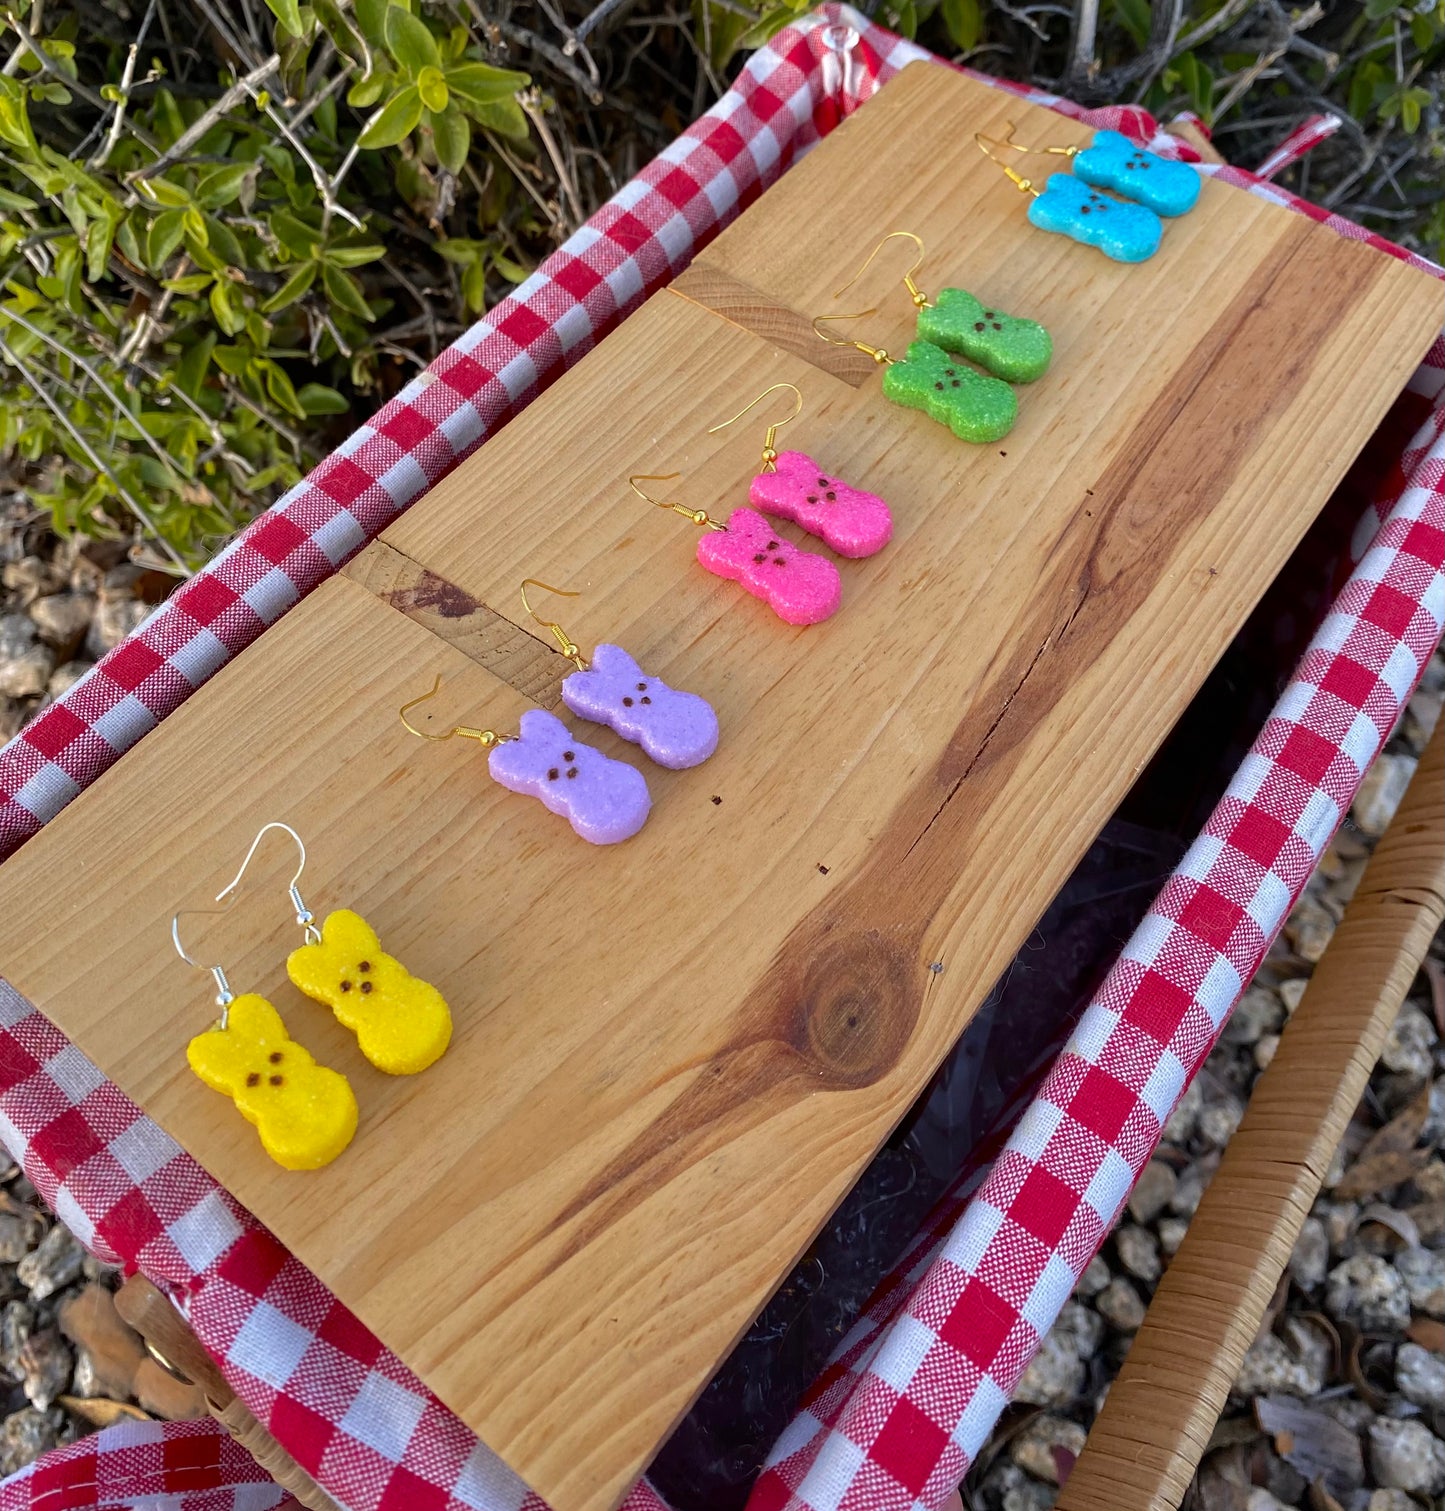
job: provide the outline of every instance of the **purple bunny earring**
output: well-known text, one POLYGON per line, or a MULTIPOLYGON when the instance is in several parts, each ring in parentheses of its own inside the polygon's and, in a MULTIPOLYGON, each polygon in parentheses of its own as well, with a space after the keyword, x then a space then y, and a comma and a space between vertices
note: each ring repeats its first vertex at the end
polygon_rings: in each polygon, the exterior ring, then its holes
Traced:
POLYGON ((529 586, 567 597, 579 595, 528 577, 521 586, 522 603, 530 617, 553 634, 562 653, 578 668, 561 683, 564 704, 577 716, 610 727, 624 739, 639 745, 654 762, 676 770, 698 765, 712 755, 718 744, 718 721, 712 706, 700 695, 675 689, 647 672, 619 645, 598 643, 589 661, 557 622, 543 620, 532 607, 526 594, 529 586))
POLYGON ((530 709, 522 715, 517 736, 457 725, 442 735, 417 728, 406 718, 409 710, 435 696, 442 680, 438 674, 431 691, 402 705, 399 716, 409 732, 424 739, 443 740, 458 736, 475 739, 489 751, 488 770, 493 779, 511 791, 535 797, 552 812, 566 818, 578 836, 596 845, 618 843, 640 831, 652 806, 647 783, 639 771, 577 741, 558 718, 543 709, 530 709))

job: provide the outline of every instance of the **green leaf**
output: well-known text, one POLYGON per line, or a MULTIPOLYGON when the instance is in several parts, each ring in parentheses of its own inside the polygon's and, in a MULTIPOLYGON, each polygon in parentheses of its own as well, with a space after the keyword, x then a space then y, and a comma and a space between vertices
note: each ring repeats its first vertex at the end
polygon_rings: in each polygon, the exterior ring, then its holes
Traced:
POLYGON ((179 209, 165 211, 153 220, 148 229, 146 247, 146 262, 152 272, 159 275, 185 234, 185 212, 179 209))
POLYGON ((266 0, 266 4, 283 28, 297 38, 303 36, 303 27, 298 0, 266 0))
MULTIPOLYGON (((90 223, 85 238, 88 280, 93 283, 97 282, 105 275, 116 224, 115 220, 108 216, 96 219, 90 223)), ((1418 108, 1415 115, 1418 121, 1418 108)))
POLYGON ((470 144, 471 128, 466 118, 459 109, 452 107, 441 114, 429 117, 438 162, 453 174, 459 173, 466 161, 470 144))
POLYGON ((982 11, 978 0, 942 0, 942 14, 946 28, 954 45, 964 52, 972 51, 980 42, 983 29, 982 11))
POLYGON ((351 407, 345 397, 333 388, 314 382, 307 382, 296 394, 300 407, 306 416, 312 416, 347 413, 351 407))
POLYGON ((377 102, 393 80, 394 75, 388 70, 376 68, 370 73, 353 84, 347 93, 347 103, 356 109, 367 109, 377 102))
POLYGON ((229 268, 243 269, 247 260, 240 241, 224 223, 212 216, 203 216, 206 229, 206 244, 229 268))
POLYGON ((446 260, 465 267, 489 252, 491 245, 490 241, 458 237, 453 237, 436 243, 434 249, 446 260))
POLYGON ((475 315, 481 315, 486 309, 485 291, 486 277, 486 268, 482 259, 476 258, 464 269, 461 279, 461 291, 468 311, 475 315))
POLYGON ((444 76, 439 68, 429 66, 422 69, 417 78, 417 85, 424 107, 433 112, 440 112, 446 109, 449 97, 448 85, 444 76))
POLYGON ((504 277, 514 284, 520 284, 532 275, 529 270, 508 257, 499 254, 493 260, 493 266, 504 277))
POLYGON ((14 211, 29 210, 37 208, 39 204, 36 200, 0 187, 0 208, 14 211))
POLYGON ((1150 0, 1114 0, 1114 8, 1121 22, 1137 45, 1143 48, 1147 43, 1151 25, 1150 0))
POLYGON ((217 339, 216 332, 209 330, 187 344, 175 370, 175 381, 179 387, 193 398, 198 397, 217 339))
POLYGON ((269 228, 280 244, 297 260, 305 260, 315 257, 321 244, 320 233, 287 210, 277 210, 268 217, 269 228))
POLYGON ((483 128, 504 136, 525 140, 529 131, 525 114, 513 98, 469 109, 468 113, 483 128))
POLYGON ((359 266, 378 260, 386 255, 386 250, 382 245, 375 243, 336 243, 326 246, 321 255, 323 260, 339 267, 348 268, 359 266))
POLYGON ((352 275, 330 265, 323 265, 322 270, 323 287, 328 298, 334 305, 364 321, 370 322, 373 318, 373 313, 364 296, 360 285, 352 275))
POLYGON ((532 79, 525 73, 497 68, 484 63, 463 63, 446 69, 445 77, 448 88, 462 106, 470 111, 483 106, 512 98, 518 91, 527 87, 532 79))
POLYGON ((143 195, 154 203, 166 207, 184 208, 191 204, 191 196, 186 189, 164 177, 159 176, 140 179, 136 186, 143 195))
POLYGON ((387 12, 389 8, 389 0, 354 0, 353 12, 364 36, 374 45, 382 45, 385 40, 385 25, 387 12))
POLYGON ((1365 61, 1357 67, 1351 80, 1348 99, 1349 113, 1360 120, 1365 119, 1374 104, 1376 87, 1384 78, 1383 70, 1375 62, 1365 61))
POLYGON ((1212 72, 1193 52, 1181 54, 1175 61, 1181 82, 1195 110, 1207 124, 1212 120, 1214 78, 1212 72))
POLYGON ((214 209, 226 205, 239 197, 248 177, 253 171, 253 166, 246 162, 237 162, 209 171, 198 181, 194 196, 196 203, 208 209, 214 209))
POLYGON ((420 120, 422 105, 419 89, 413 84, 404 87, 370 118, 357 141, 362 148, 375 149, 396 145, 408 136, 420 120))
POLYGON ((396 61, 415 78, 425 67, 440 68, 441 56, 435 40, 426 24, 395 3, 387 8, 385 19, 385 39, 387 47, 396 61))
POLYGON ((299 418, 305 418, 305 414, 289 376, 279 365, 267 359, 263 364, 264 370, 266 391, 273 402, 299 418))
POLYGON ((1417 50, 1424 52, 1433 44, 1435 33, 1435 24, 1429 16, 1416 14, 1410 18, 1410 28, 1412 40, 1417 50))
POLYGON ((296 302, 308 291, 315 279, 319 265, 313 260, 300 265, 273 295, 263 304, 262 309, 267 313, 274 313, 296 302))
POLYGON ((219 326, 226 335, 232 336, 244 329, 245 319, 244 313, 236 309, 231 297, 229 284, 218 278, 213 284, 210 292, 209 301, 213 313, 219 326))
POLYGON ((188 296, 203 292, 212 281, 212 275, 207 273, 195 273, 162 281, 162 286, 177 293, 188 296))

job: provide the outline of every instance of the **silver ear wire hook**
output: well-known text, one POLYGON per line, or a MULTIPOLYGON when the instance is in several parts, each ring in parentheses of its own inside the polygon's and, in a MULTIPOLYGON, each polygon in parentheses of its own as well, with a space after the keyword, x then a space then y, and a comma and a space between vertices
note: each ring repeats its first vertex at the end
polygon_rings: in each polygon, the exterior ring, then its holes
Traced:
POLYGON ((307 943, 320 943, 321 935, 314 923, 314 915, 304 902, 298 888, 299 879, 306 865, 307 854, 305 845, 298 833, 285 822, 273 821, 259 829, 233 880, 216 895, 215 901, 221 902, 238 887, 262 839, 271 829, 282 830, 290 836, 298 848, 299 858, 297 867, 288 885, 288 893, 295 912, 297 924, 304 928, 307 943))
POLYGON ((221 1009, 220 1026, 223 1031, 227 1027, 229 1007, 235 998, 223 967, 218 964, 207 965, 195 960, 185 951, 180 938, 179 925, 182 918, 202 915, 213 916, 225 912, 228 908, 182 910, 173 916, 171 933, 174 945, 181 959, 194 968, 209 971, 213 977, 217 989, 216 1004, 221 1009))

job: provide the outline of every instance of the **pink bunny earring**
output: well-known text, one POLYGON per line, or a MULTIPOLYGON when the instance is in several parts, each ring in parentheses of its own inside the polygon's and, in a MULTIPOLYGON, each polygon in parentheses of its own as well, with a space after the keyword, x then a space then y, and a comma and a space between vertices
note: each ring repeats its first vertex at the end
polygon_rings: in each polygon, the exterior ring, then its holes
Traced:
POLYGON ((796 399, 792 413, 768 426, 761 453, 760 468, 750 487, 750 501, 761 513, 792 521, 843 557, 854 558, 870 557, 890 541, 894 523, 887 503, 877 495, 854 487, 827 473, 809 454, 798 451, 778 452, 775 445, 778 428, 800 415, 804 403, 800 389, 788 381, 772 384, 730 419, 710 428, 708 434, 716 434, 736 422, 776 390, 790 390, 796 399))
POLYGON ((651 498, 638 484, 645 481, 668 482, 680 474, 634 474, 628 484, 646 503, 675 512, 706 532, 697 544, 698 561, 710 572, 738 583, 753 596, 768 604, 785 623, 801 626, 818 623, 834 614, 841 600, 841 578, 831 560, 803 550, 782 538, 768 519, 751 508, 738 508, 724 524, 711 518, 703 509, 692 510, 677 502, 651 498))
POLYGON ((637 744, 656 764, 680 770, 701 764, 716 751, 719 735, 717 716, 711 705, 698 694, 675 689, 646 671, 619 645, 603 643, 596 646, 589 662, 558 622, 541 619, 526 597, 529 586, 570 598, 578 594, 529 578, 522 583, 521 598, 528 615, 554 637, 562 654, 578 668, 561 683, 562 702, 578 717, 608 726, 624 739, 637 744))
POLYGON ((407 717, 408 711, 435 696, 442 680, 439 674, 431 690, 403 705, 398 714, 409 733, 435 742, 458 736, 475 739, 488 751, 488 769, 492 779, 513 792, 536 797, 550 811, 567 819, 577 836, 593 844, 612 844, 630 838, 644 826, 652 803, 645 778, 633 766, 613 759, 575 739, 561 720, 546 710, 534 708, 522 713, 518 735, 510 735, 458 725, 439 735, 414 726, 407 717))

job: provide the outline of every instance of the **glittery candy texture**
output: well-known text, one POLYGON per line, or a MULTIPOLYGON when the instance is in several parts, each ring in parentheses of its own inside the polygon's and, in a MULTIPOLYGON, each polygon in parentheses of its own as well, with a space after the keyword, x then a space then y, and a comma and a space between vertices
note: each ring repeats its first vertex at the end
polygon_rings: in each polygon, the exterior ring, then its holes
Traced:
POLYGON ((894 523, 887 504, 877 495, 856 489, 822 472, 815 460, 802 452, 788 451, 777 454, 775 471, 755 475, 750 490, 750 502, 764 513, 793 521, 843 557, 862 558, 878 552, 891 538, 894 523))
POLYGON ((550 811, 566 818, 579 837, 597 845, 623 841, 641 830, 652 804, 646 782, 640 771, 577 741, 562 722, 549 712, 533 709, 521 715, 520 738, 496 745, 487 757, 492 778, 510 790, 538 798, 550 811))
POLYGON ((570 674, 562 684, 562 699, 570 710, 579 717, 609 726, 623 738, 639 745, 653 761, 674 770, 700 765, 715 751, 718 741, 718 721, 712 706, 698 694, 675 690, 656 677, 648 676, 624 649, 610 644, 597 645, 588 669, 570 674))
POLYGON ((919 409, 950 428, 958 438, 978 445, 1000 439, 1010 431, 1017 416, 1017 401, 1012 387, 997 378, 983 376, 957 361, 939 347, 923 340, 910 343, 905 359, 894 362, 884 370, 882 385, 885 396, 899 405, 919 409))
POLYGON ((708 531, 698 540, 697 558, 710 573, 738 582, 751 594, 767 603, 782 620, 798 626, 819 623, 834 614, 841 600, 841 579, 835 565, 825 558, 802 550, 775 534, 773 525, 763 516, 750 508, 735 509, 723 531, 708 531))
POLYGON ((187 1053, 191 1070, 208 1086, 232 1098, 241 1114, 257 1128, 265 1153, 288 1170, 318 1169, 336 1158, 350 1143, 358 1123, 358 1106, 348 1080, 338 1072, 318 1064, 306 1049, 290 1038, 275 1006, 257 994, 245 994, 234 999, 228 1008, 226 1029, 212 1029, 191 1039, 187 1053))
POLYGON ((1042 376, 1049 366, 1053 346, 1048 331, 1035 321, 1012 316, 986 306, 969 292, 947 287, 939 293, 936 303, 919 310, 917 329, 918 338, 974 361, 996 377, 1012 383, 1030 383, 1042 376))
POLYGON ((1073 174, 1055 173, 1049 177, 1044 193, 1032 200, 1027 213, 1031 222, 1042 229, 1062 234, 1083 244, 1096 247, 1114 260, 1127 263, 1142 262, 1154 254, 1162 237, 1162 222, 1150 208, 1103 196, 1073 174))
POLYGON ((356 912, 340 909, 325 918, 320 942, 301 946, 288 955, 287 969, 292 982, 306 995, 330 1007, 341 1024, 356 1033, 360 1050, 376 1068, 394 1075, 412 1074, 425 1069, 440 1057, 450 1042, 452 1022, 447 1004, 436 987, 410 974, 400 962, 383 951, 376 933, 356 912))
POLYGON ((1113 131, 1099 131, 1090 146, 1075 156, 1073 163, 1075 175, 1088 184, 1109 189, 1152 210, 1160 216, 1177 217, 1192 209, 1200 196, 1201 176, 1187 163, 1169 161, 1135 146, 1123 134, 1113 131))

